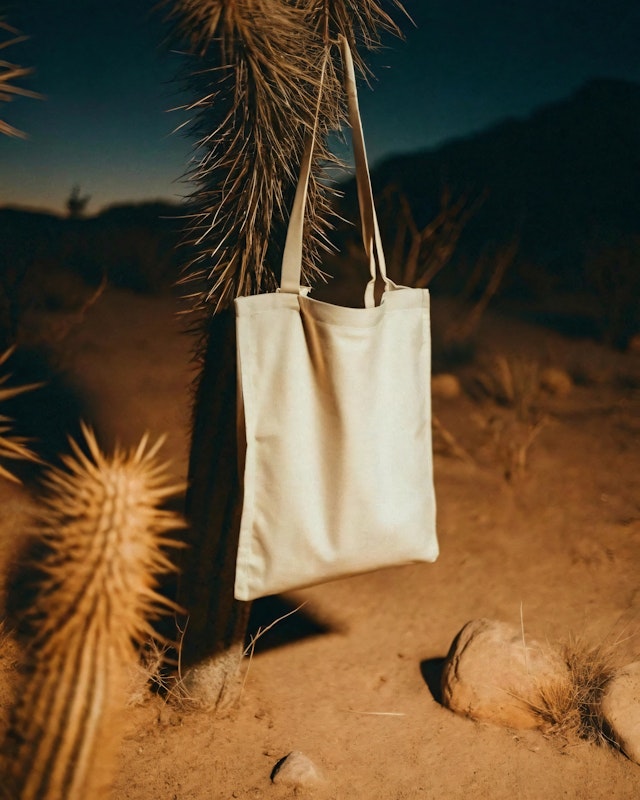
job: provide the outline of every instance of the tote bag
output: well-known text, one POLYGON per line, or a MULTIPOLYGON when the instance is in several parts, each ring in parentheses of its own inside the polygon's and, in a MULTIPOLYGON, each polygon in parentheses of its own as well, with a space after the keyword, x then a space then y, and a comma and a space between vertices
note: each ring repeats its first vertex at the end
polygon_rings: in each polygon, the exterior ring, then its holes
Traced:
POLYGON ((286 242, 280 291, 235 300, 238 368, 239 443, 243 497, 235 582, 235 598, 245 601, 383 567, 437 559, 438 553, 432 466, 430 390, 430 326, 428 290, 396 286, 387 276, 374 206, 356 94, 353 63, 346 40, 341 41, 352 134, 364 248, 369 258, 371 276, 366 288, 364 308, 341 307, 312 299, 300 285, 304 213, 314 137, 307 143, 286 242), (374 305, 374 284, 378 277, 385 283, 380 304, 374 305))

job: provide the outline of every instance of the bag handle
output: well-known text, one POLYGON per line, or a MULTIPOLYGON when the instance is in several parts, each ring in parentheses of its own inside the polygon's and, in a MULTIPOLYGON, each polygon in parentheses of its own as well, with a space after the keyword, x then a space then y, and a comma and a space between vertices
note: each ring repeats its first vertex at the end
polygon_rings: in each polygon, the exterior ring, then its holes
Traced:
MULTIPOLYGON (((359 109, 353 59, 346 37, 340 36, 340 44, 345 77, 345 88, 348 105, 348 118, 351 126, 362 237, 365 251, 369 261, 370 278, 365 291, 365 307, 371 307, 375 305, 374 292, 378 274, 384 281, 387 289, 393 286, 387 277, 385 261, 373 197, 361 119, 359 109)), ((318 101, 313 129, 306 140, 295 197, 288 228, 283 256, 280 292, 297 294, 307 292, 300 285, 304 218, 315 140, 317 134, 320 100, 326 65, 326 57, 322 69, 318 101)))

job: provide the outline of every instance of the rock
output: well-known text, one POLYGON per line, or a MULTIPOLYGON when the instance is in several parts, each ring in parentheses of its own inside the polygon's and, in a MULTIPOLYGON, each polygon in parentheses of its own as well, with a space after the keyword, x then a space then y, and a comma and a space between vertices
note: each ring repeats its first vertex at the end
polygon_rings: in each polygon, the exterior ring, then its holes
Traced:
POLYGON ((286 756, 278 761, 275 765, 271 773, 271 781, 275 784, 279 784, 294 787, 305 787, 317 785, 323 781, 321 773, 311 760, 300 751, 293 751, 286 756))
POLYGON ((460 396, 461 392, 461 385, 459 380, 455 375, 446 373, 433 375, 431 379, 431 392, 434 397, 438 397, 444 399, 454 399, 460 396))
POLYGON ((640 333, 637 333, 630 337, 627 347, 627 351, 632 354, 640 354, 640 333))
POLYGON ((609 734, 627 756, 636 763, 640 764, 640 662, 635 662, 618 670, 606 686, 601 700, 600 709, 609 734))
POLYGON ((476 619, 467 623, 454 639, 444 665, 442 680, 442 700, 444 705, 454 711, 475 719, 520 729, 531 729, 543 727, 542 717, 534 710, 540 707, 539 687, 569 680, 568 668, 560 653, 551 648, 525 636, 525 648, 521 627, 488 619, 476 619))
POLYGON ((554 396, 563 397, 567 396, 572 391, 573 383, 571 376, 564 370, 554 367, 548 367, 543 369, 540 375, 540 387, 549 394, 554 396))
POLYGON ((187 669, 177 687, 177 694, 182 705, 203 710, 214 710, 219 714, 224 714, 228 712, 237 704, 240 694, 242 682, 239 667, 241 656, 240 648, 235 644, 232 648, 210 657, 187 669))

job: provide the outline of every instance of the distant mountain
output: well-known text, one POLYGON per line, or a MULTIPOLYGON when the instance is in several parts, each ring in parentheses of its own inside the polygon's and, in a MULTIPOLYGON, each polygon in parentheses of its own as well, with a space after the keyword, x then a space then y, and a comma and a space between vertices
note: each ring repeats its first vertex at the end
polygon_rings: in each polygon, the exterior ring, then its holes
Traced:
MULTIPOLYGON (((568 99, 542 107, 524 119, 510 119, 468 138, 453 140, 433 150, 389 158, 373 171, 372 179, 377 196, 388 186, 396 186, 407 198, 420 225, 424 225, 438 213, 442 189, 448 186, 454 198, 467 194, 470 200, 485 195, 482 205, 467 224, 456 251, 454 262, 474 262, 486 247, 505 244, 515 236, 519 238, 518 254, 507 284, 512 291, 544 293, 550 285, 558 292, 589 289, 584 267, 586 259, 597 250, 640 235, 640 85, 620 80, 600 79, 589 82, 568 99), (537 287, 534 272, 541 278, 537 287)), ((386 243, 390 247, 394 221, 385 219, 386 243)), ((439 281, 446 286, 446 269, 439 281)))
MULTIPOLYGON (((396 245, 399 203, 387 202, 390 186, 405 197, 420 227, 437 216, 444 188, 454 198, 483 199, 465 226, 449 264, 429 286, 436 291, 460 294, 478 260, 517 240, 517 254, 505 275, 500 292, 549 311, 559 308, 563 314, 576 297, 595 319, 599 334, 622 345, 640 329, 640 84, 603 78, 589 82, 569 98, 538 109, 527 118, 507 120, 477 134, 452 141, 432 150, 389 158, 372 172, 387 255, 402 255, 396 245)), ((111 207, 92 217, 72 219, 18 209, 0 208, 0 322, 5 315, 2 300, 22 292, 28 298, 40 275, 67 269, 96 285, 104 275, 112 283, 139 291, 162 291, 177 280, 186 253, 176 246, 180 238, 180 207, 153 202, 111 207)), ((346 186, 341 214, 351 221, 356 219, 354 186, 346 186)), ((338 226, 336 236, 341 252, 350 253, 349 242, 358 232, 338 226)), ((337 259, 328 270, 348 269, 347 259, 337 259)))
POLYGON ((104 276, 113 284, 143 292, 163 290, 175 282, 179 275, 180 255, 175 251, 180 235, 179 206, 156 201, 117 205, 106 208, 97 215, 77 218, 65 218, 42 212, 10 207, 0 208, 0 285, 7 294, 33 275, 54 270, 65 270, 77 274, 89 283, 98 284, 104 276))

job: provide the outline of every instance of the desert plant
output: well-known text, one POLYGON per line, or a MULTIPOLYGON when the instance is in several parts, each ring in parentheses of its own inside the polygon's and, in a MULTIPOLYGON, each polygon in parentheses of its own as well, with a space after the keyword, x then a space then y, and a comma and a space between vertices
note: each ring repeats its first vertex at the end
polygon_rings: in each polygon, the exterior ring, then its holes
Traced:
MULTIPOLYGON (((15 97, 20 96, 34 98, 41 98, 38 93, 28 90, 15 83, 32 74, 34 69, 20 66, 4 60, 0 60, 0 104, 10 101, 15 97)), ((0 50, 18 44, 27 38, 5 21, 0 18, 0 32, 7 34, 10 38, 0 42, 0 50)), ((8 136, 24 138, 26 134, 0 118, 0 133, 8 136)))
POLYGON ((390 184, 382 193, 382 213, 394 235, 389 267, 391 273, 395 280, 403 285, 421 287, 429 286, 435 277, 450 261, 466 224, 476 212, 484 198, 471 201, 465 194, 453 200, 450 188, 446 187, 442 190, 439 212, 425 225, 419 225, 407 196, 395 184, 390 184))
POLYGON ((190 132, 197 140, 196 154, 189 175, 193 188, 186 240, 193 254, 186 266, 185 281, 193 284, 193 306, 204 310, 202 365, 194 412, 187 505, 191 546, 184 564, 179 600, 190 612, 184 645, 185 664, 192 666, 190 693, 201 696, 203 705, 217 707, 236 700, 250 604, 234 601, 233 589, 240 506, 235 429, 235 400, 236 390, 233 297, 275 288, 286 232, 286 223, 305 141, 315 119, 322 66, 326 59, 326 72, 319 112, 318 139, 307 207, 307 233, 304 252, 305 281, 319 277, 318 256, 330 223, 329 193, 320 176, 320 163, 333 160, 327 146, 327 134, 344 120, 339 55, 330 45, 342 33, 353 47, 357 64, 364 68, 355 41, 374 47, 382 29, 399 30, 387 12, 374 0, 172 0, 170 15, 174 25, 173 38, 191 53, 185 81, 192 94, 190 132))
POLYGON ((468 343, 472 336, 476 331, 485 312, 490 302, 498 292, 508 268, 512 265, 518 250, 519 243, 517 239, 513 239, 510 243, 494 252, 485 250, 479 257, 470 273, 459 299, 463 310, 457 319, 453 320, 443 334, 443 338, 449 347, 453 345, 460 349, 461 343, 468 343))
MULTIPOLYGON (((441 271, 451 264, 458 244, 468 222, 479 211, 486 199, 486 192, 473 198, 463 193, 454 200, 450 189, 446 185, 441 193, 439 210, 425 225, 418 224, 414 210, 406 194, 392 182, 381 193, 383 217, 389 232, 394 238, 388 268, 395 281, 403 285, 421 287, 431 286, 441 271)), ((499 247, 485 247, 474 263, 458 265, 461 289, 455 291, 455 306, 460 309, 438 336, 438 344, 443 359, 455 360, 472 350, 471 340, 490 302, 500 289, 507 271, 513 263, 519 248, 519 237, 514 237, 509 243, 499 247)))
POLYGON ((91 198, 90 195, 81 195, 79 185, 74 185, 66 202, 66 206, 69 217, 73 219, 77 219, 83 216, 91 198))
MULTIPOLYGON (((185 109, 192 114, 189 128, 198 141, 189 177, 195 188, 191 197, 191 213, 186 236, 196 255, 186 266, 186 280, 205 284, 196 301, 211 304, 214 310, 227 306, 236 296, 274 289, 280 260, 279 251, 288 206, 295 183, 295 171, 302 154, 305 134, 313 124, 325 43, 310 14, 310 6, 281 0, 245 0, 241 2, 176 0, 173 10, 178 36, 200 59, 186 81, 196 100, 185 109)), ((330 71, 325 82, 323 112, 316 160, 332 158, 324 143, 327 130, 337 125, 336 78, 330 71)), ((328 209, 322 185, 314 178, 309 189, 313 231, 321 237, 328 209)), ((307 275, 314 272, 312 248, 307 247, 305 262, 307 275)))
POLYGON ((118 448, 110 459, 102 454, 90 429, 83 427, 88 454, 72 441, 72 453, 63 457, 64 467, 50 470, 44 484, 48 492, 41 500, 35 523, 37 541, 45 553, 34 565, 37 576, 37 595, 26 615, 27 640, 25 657, 27 673, 3 748, 2 779, 13 800, 76 800, 105 797, 119 742, 118 715, 126 703, 129 668, 137 662, 136 645, 153 634, 150 620, 161 612, 175 607, 157 591, 157 576, 174 569, 164 549, 179 545, 166 532, 182 526, 178 514, 161 508, 164 501, 184 488, 167 481, 167 465, 158 462, 156 456, 162 440, 149 447, 146 435, 131 452, 118 448))
POLYGON ((524 476, 528 469, 529 457, 529 452, 534 442, 548 422, 547 417, 541 417, 537 422, 524 422, 512 415, 491 414, 484 419, 484 425, 489 434, 497 462, 502 468, 504 477, 508 482, 515 481, 524 476))
MULTIPOLYGON (((24 437, 16 436, 12 431, 12 420, 4 415, 0 414, 0 459, 17 460, 36 462, 40 459, 28 446, 28 442, 24 437)), ((0 403, 26 392, 37 388, 42 385, 38 383, 11 387, 2 387, 11 375, 5 374, 0 379, 0 403)), ((16 482, 20 481, 12 472, 0 464, 0 477, 16 482)), ((4 365, 14 352, 14 348, 9 348, 0 355, 0 367, 4 365)))
POLYGON ((526 423, 538 421, 539 416, 539 401, 541 393, 540 378, 541 367, 537 361, 521 356, 507 356, 497 353, 476 375, 476 380, 483 394, 488 398, 501 405, 513 409, 518 420, 526 423))
POLYGON ((559 736, 568 741, 581 739, 601 744, 610 743, 600 711, 600 703, 607 684, 619 666, 614 648, 605 644, 594 645, 583 639, 573 637, 561 648, 568 670, 568 679, 539 686, 539 701, 532 709, 540 719, 542 728, 548 735, 559 736))
POLYGON ((548 422, 548 418, 542 409, 540 401, 541 396, 540 369, 539 363, 525 357, 497 355, 475 375, 475 390, 480 398, 490 403, 490 410, 479 417, 491 440, 496 458, 503 468, 505 478, 510 481, 521 477, 526 472, 530 448, 548 422))
MULTIPOLYGON (((10 101, 17 96, 36 98, 42 98, 39 94, 16 85, 15 81, 33 74, 33 68, 25 68, 4 60, 0 59, 0 105, 10 101)), ((11 341, 14 330, 12 323, 12 300, 3 283, 0 287, 0 345, 4 346, 11 341)), ((9 38, 4 41, 0 41, 0 50, 23 42, 27 38, 0 17, 0 33, 8 34, 9 38)), ((26 134, 0 118, 0 134, 13 137, 25 138, 26 134)))

